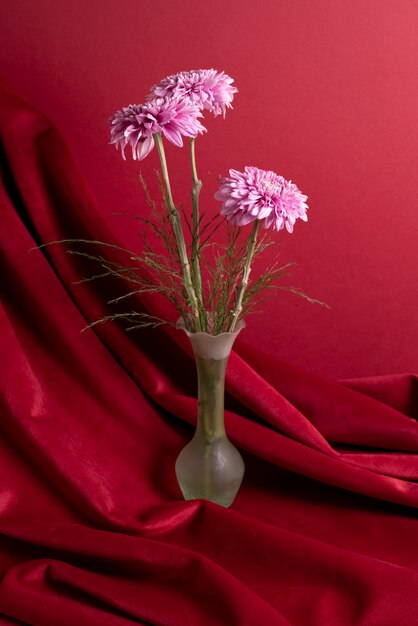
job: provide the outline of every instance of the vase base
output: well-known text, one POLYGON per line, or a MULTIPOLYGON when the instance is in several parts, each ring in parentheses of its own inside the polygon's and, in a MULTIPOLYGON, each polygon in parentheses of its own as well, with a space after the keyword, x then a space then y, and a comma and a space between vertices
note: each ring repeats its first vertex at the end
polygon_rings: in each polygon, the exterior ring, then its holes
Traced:
POLYGON ((234 501, 238 491, 239 486, 238 488, 229 492, 225 492, 219 495, 207 496, 197 492, 187 491, 181 488, 182 493, 185 500, 193 500, 202 499, 210 501, 226 508, 230 507, 234 501))
POLYGON ((192 441, 183 448, 176 462, 175 468, 177 480, 185 500, 204 499, 228 508, 233 502, 241 485, 245 469, 243 460, 238 450, 231 443, 225 434, 214 441, 208 446, 198 429, 192 441))

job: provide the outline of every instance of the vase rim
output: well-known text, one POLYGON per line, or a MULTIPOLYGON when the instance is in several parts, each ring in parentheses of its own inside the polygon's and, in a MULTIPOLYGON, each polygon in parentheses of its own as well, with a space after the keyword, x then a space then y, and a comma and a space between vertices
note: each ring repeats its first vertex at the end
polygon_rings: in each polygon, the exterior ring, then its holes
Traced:
POLYGON ((196 332, 192 332, 188 331, 185 325, 183 317, 180 317, 176 323, 176 328, 184 331, 187 335, 189 337, 206 336, 211 338, 211 340, 216 340, 221 337, 226 336, 231 336, 236 337, 239 333, 242 330, 246 327, 246 323, 243 319, 239 320, 238 324, 233 332, 225 331, 216 335, 202 331, 196 332))

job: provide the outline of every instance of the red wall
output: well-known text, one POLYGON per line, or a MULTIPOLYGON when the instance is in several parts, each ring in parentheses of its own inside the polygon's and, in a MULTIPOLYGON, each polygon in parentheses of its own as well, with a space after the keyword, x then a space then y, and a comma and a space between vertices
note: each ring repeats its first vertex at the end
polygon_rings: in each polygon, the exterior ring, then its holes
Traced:
MULTIPOLYGON (((140 211, 143 203, 137 184, 138 164, 124 163, 108 141, 107 117, 124 104, 142 101, 149 86, 167 74, 195 67, 214 67, 233 76, 239 89, 234 108, 224 120, 207 118, 208 135, 198 143, 200 174, 207 183, 201 199, 210 210, 216 210, 212 197, 216 185, 211 175, 250 164, 273 170, 293 180, 309 196, 310 222, 298 224, 293 235, 281 232, 278 239, 284 262, 296 260, 293 283, 332 305, 330 312, 285 293, 265 305, 263 315, 248 320, 247 337, 290 360, 329 376, 345 377, 418 370, 417 253, 418 203, 418 136, 417 113, 418 91, 418 3, 408 0, 211 0, 144 0, 15 0, 0 6, 2 37, 1 76, 54 121, 68 141, 106 216, 116 233, 136 245, 122 218, 111 216, 112 211, 140 211)), ((178 168, 178 183, 174 184, 176 198, 188 200, 188 164, 184 154, 174 147, 170 152, 171 170, 178 168)), ((157 161, 154 152, 140 165, 145 176, 150 177, 157 161)))

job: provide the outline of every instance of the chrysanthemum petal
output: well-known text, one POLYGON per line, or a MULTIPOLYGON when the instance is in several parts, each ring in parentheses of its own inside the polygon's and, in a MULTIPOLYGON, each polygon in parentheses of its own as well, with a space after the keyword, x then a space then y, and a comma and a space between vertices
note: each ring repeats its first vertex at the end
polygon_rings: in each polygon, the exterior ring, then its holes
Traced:
POLYGON ((179 97, 184 101, 189 101, 202 110, 206 109, 214 113, 215 116, 223 114, 224 118, 227 108, 232 108, 232 101, 237 88, 232 85, 233 79, 223 72, 219 72, 213 69, 202 69, 198 70, 183 71, 165 78, 158 84, 153 86, 147 98, 149 100, 158 97, 179 97))
MULTIPOLYGON (((141 160, 143 159, 150 153, 154 146, 154 140, 152 136, 151 137, 147 137, 144 141, 140 142, 139 143, 136 149, 136 158, 137 160, 141 160)), ((135 155, 134 158, 135 160, 135 155)))
POLYGON ((285 227, 288 232, 293 232, 294 224, 298 218, 307 221, 307 196, 301 193, 296 185, 271 171, 262 170, 252 166, 246 166, 243 173, 233 169, 229 170, 229 176, 221 180, 219 189, 215 194, 215 199, 222 202, 221 214, 226 216, 232 224, 242 226, 256 219, 263 220, 266 228, 272 228, 278 231, 285 227))
POLYGON ((182 137, 179 131, 173 128, 170 128, 168 124, 165 128, 164 126, 162 131, 164 136, 171 142, 179 147, 183 147, 183 142, 182 137))
POLYGON ((131 146, 133 159, 141 160, 147 156, 154 146, 153 134, 162 133, 171 142, 180 147, 184 144, 181 136, 194 137, 207 130, 198 119, 202 115, 198 107, 188 100, 181 101, 177 98, 157 97, 143 105, 127 105, 108 120, 111 126, 111 142, 121 149, 122 156, 125 160, 124 150, 127 145, 131 146))

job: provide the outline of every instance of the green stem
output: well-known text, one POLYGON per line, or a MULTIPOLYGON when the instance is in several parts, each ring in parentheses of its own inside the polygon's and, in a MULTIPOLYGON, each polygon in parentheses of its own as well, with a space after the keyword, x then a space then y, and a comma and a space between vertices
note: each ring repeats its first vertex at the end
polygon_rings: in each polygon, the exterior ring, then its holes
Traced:
POLYGON ((245 292, 248 285, 248 282, 251 269, 251 263, 254 253, 260 221, 259 220, 255 220, 248 244, 246 259, 241 282, 237 290, 237 294, 233 311, 228 329, 229 332, 233 332, 241 314, 242 310, 242 304, 245 292))
POLYGON ((198 375, 198 417, 199 427, 202 429, 206 445, 210 446, 218 438, 224 434, 224 388, 226 367, 228 359, 207 359, 199 356, 195 356, 198 375))
POLYGON ((167 203, 169 211, 169 218, 176 241, 183 274, 183 284, 186 291, 195 321, 195 329, 197 333, 201 330, 199 315, 199 309, 195 291, 192 282, 191 273, 184 236, 182 228, 180 215, 173 201, 169 177, 162 136, 159 132, 154 137, 160 160, 162 172, 167 198, 167 203))
POLYGON ((220 438, 225 435, 224 422, 224 389, 225 375, 228 358, 218 359, 208 359, 196 355, 196 363, 198 375, 198 428, 203 435, 204 443, 204 462, 203 489, 204 497, 209 498, 212 494, 211 465, 211 455, 214 443, 220 438))
POLYGON ((205 307, 203 305, 203 298, 201 272, 199 256, 200 237, 199 228, 199 196, 202 186, 202 181, 198 178, 196 166, 195 147, 195 138, 190 138, 190 149, 193 185, 191 192, 193 212, 193 227, 192 250, 192 261, 196 294, 198 302, 200 319, 202 330, 207 331, 207 323, 205 307))

